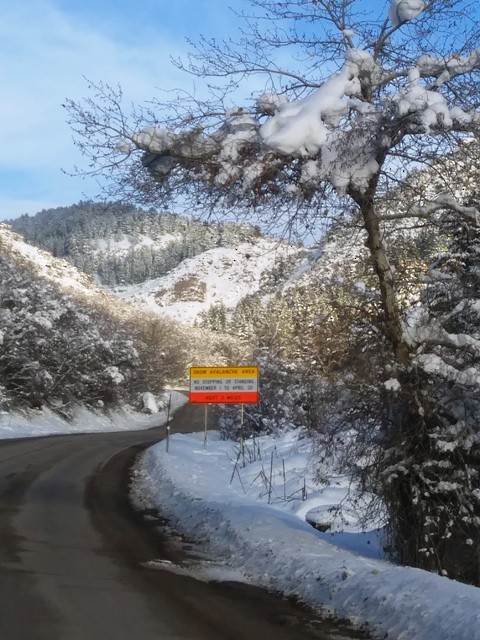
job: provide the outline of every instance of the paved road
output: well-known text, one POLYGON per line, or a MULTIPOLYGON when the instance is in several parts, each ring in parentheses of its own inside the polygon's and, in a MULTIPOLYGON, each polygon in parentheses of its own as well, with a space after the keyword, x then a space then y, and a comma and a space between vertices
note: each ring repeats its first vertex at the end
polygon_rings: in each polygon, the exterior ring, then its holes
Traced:
MULTIPOLYGON (((339 639, 359 637, 317 621, 297 607, 261 590, 237 584, 202 583, 189 577, 146 568, 142 563, 171 554, 171 545, 139 514, 132 511, 127 500, 128 470, 136 454, 143 448, 163 437, 165 429, 107 434, 90 434, 0 441, 0 640, 235 640, 258 639, 293 640, 311 638, 339 639)), ((187 407, 176 414, 171 431, 201 428, 203 422, 192 423, 192 407, 187 407)))

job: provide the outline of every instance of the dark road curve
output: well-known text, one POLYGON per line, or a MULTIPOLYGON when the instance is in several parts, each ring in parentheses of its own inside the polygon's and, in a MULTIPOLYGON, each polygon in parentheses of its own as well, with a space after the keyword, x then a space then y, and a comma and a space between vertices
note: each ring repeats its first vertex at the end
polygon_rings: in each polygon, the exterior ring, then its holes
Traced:
MULTIPOLYGON (((164 437, 165 427, 143 431, 73 435, 0 441, 0 640, 257 640, 295 640, 314 638, 327 640, 365 637, 329 622, 320 622, 302 608, 257 588, 238 584, 200 582, 190 577, 145 567, 144 562, 171 557, 172 551, 167 539, 131 508, 128 499, 128 480, 129 470, 138 452, 164 437)), ((176 413, 172 422, 172 431, 199 430, 198 408, 187 405, 176 413)))

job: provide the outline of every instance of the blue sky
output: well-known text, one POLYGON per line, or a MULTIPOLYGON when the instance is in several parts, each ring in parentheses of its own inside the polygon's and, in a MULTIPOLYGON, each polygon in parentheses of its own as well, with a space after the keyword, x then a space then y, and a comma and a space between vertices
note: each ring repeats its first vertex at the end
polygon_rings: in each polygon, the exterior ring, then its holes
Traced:
MULTIPOLYGON (((54 206, 67 205, 97 194, 96 184, 64 175, 62 169, 68 170, 82 160, 73 144, 70 129, 65 122, 66 115, 61 105, 65 98, 78 99, 88 94, 84 76, 93 81, 102 80, 113 85, 120 83, 128 99, 140 104, 154 96, 157 86, 165 89, 191 85, 193 79, 170 66, 169 55, 182 56, 187 50, 185 37, 197 37, 200 32, 206 35, 225 35, 232 26, 232 16, 225 0, 49 0, 24 0, 15 4, 9 0, 0 0, 0 79, 2 88, 0 103, 0 220, 54 206)), ((239 7, 245 0, 235 0, 235 6, 239 7)))
MULTIPOLYGON (((72 204, 82 199, 93 198, 98 192, 97 183, 68 176, 61 170, 70 171, 83 161, 72 140, 72 133, 65 121, 67 116, 61 105, 67 97, 76 101, 89 94, 85 77, 94 82, 102 81, 112 85, 121 84, 127 103, 142 104, 158 94, 158 89, 191 88, 195 79, 171 66, 169 57, 184 57, 188 49, 186 38, 197 39, 200 34, 222 38, 238 31, 229 4, 240 10, 249 6, 248 0, 19 0, 0 0, 0 220, 28 213, 33 214, 44 208, 72 204)), ((358 7, 385 15, 390 0, 362 0, 358 7)))

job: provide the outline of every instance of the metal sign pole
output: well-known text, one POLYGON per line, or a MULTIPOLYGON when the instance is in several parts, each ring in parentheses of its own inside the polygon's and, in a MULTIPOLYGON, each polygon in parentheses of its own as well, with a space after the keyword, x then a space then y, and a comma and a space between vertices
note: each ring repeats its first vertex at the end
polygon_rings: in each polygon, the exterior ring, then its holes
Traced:
POLYGON ((166 428, 166 452, 168 453, 169 449, 169 445, 170 427, 169 423, 171 404, 171 395, 170 393, 167 407, 166 428))
POLYGON ((240 434, 240 438, 241 450, 242 458, 244 461, 244 405, 242 402, 241 407, 241 417, 240 434))
POLYGON ((205 410, 204 414, 205 416, 204 435, 204 449, 208 448, 207 447, 208 437, 208 404, 205 404, 205 410))

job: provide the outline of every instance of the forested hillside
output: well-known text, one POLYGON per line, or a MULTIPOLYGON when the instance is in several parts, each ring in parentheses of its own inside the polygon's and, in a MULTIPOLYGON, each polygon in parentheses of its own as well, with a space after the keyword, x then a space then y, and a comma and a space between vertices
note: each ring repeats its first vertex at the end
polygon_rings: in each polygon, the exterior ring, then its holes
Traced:
POLYGON ((249 225, 226 222, 214 224, 208 224, 172 213, 161 213, 154 210, 144 210, 127 204, 81 202, 75 205, 42 211, 33 216, 24 215, 8 222, 14 231, 22 235, 27 242, 47 250, 55 256, 67 259, 80 270, 99 279, 100 283, 110 286, 134 284, 165 275, 187 258, 195 256, 213 247, 233 247, 258 236, 260 231, 249 225))
POLYGON ((100 204, 91 202, 39 212, 34 216, 26 215, 9 222, 12 229, 21 234, 27 242, 68 260, 78 268, 112 290, 119 296, 155 313, 191 324, 197 322, 201 314, 218 315, 218 308, 222 309, 221 314, 230 313, 244 296, 260 290, 271 293, 288 275, 302 257, 302 247, 262 236, 256 227, 231 222, 208 224, 174 214, 143 210, 120 204, 100 204))
POLYGON ((172 321, 139 311, 137 307, 122 302, 104 289, 96 287, 91 280, 68 263, 26 244, 4 225, 0 225, 0 409, 50 407, 68 416, 77 402, 99 408, 117 406, 128 401, 141 410, 145 393, 161 394, 166 383, 185 378, 187 368, 191 362, 203 363, 208 357, 219 364, 241 355, 235 340, 211 335, 209 331, 191 329, 187 331, 172 321))

